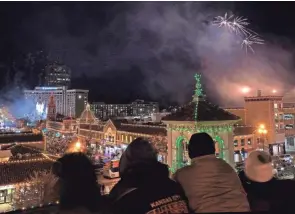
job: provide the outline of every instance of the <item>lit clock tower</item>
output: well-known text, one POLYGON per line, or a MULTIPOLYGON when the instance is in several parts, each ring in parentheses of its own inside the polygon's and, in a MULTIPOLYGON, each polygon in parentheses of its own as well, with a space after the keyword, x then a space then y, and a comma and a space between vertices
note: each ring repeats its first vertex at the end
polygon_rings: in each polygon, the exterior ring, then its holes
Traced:
POLYGON ((56 105, 55 100, 53 95, 51 95, 49 99, 49 101, 47 111, 47 120, 55 120, 56 118, 56 105))

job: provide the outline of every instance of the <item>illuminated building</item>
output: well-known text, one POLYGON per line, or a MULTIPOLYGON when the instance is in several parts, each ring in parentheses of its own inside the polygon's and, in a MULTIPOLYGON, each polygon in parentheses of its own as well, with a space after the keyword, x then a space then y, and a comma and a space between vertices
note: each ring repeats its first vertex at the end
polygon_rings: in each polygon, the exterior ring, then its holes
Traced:
POLYGON ((73 89, 67 90, 66 87, 35 87, 35 89, 33 90, 24 90, 25 98, 32 101, 32 102, 37 104, 40 103, 44 104, 44 106, 47 106, 51 95, 53 96, 56 104, 56 113, 71 117, 78 117, 84 109, 86 104, 88 100, 88 90, 77 89, 73 89))
POLYGON ((294 91, 292 91, 290 92, 285 94, 283 98, 283 104, 284 120, 285 132, 286 138, 285 142, 286 147, 286 151, 290 152, 294 152, 295 150, 295 96, 294 91))
POLYGON ((52 87, 56 87, 65 86, 68 88, 70 86, 71 76, 71 71, 69 67, 60 63, 55 62, 49 64, 45 67, 45 71, 44 86, 52 87))
POLYGON ((72 134, 76 132, 76 120, 71 118, 72 117, 66 117, 62 115, 56 113, 56 107, 53 96, 51 96, 50 99, 48 106, 48 111, 46 123, 46 129, 50 131, 53 131, 59 134, 72 134))
POLYGON ((55 121, 49 120, 46 121, 46 129, 62 134, 71 134, 76 133, 76 121, 77 120, 66 117, 62 117, 64 118, 57 118, 55 121))
POLYGON ((154 113, 160 112, 159 111, 159 107, 158 103, 154 102, 146 102, 143 100, 136 100, 130 104, 106 104, 102 102, 95 102, 90 105, 91 106, 91 110, 95 113, 96 117, 102 120, 104 120, 115 117, 139 117, 137 118, 145 117, 149 117, 154 113))
POLYGON ((235 126, 234 129, 233 146, 234 144, 234 161, 237 162, 243 161, 244 159, 248 157, 249 152, 250 152, 257 149, 259 141, 256 139, 260 136, 255 135, 256 133, 256 127, 246 126, 235 126))
POLYGON ((192 134, 197 132, 207 132, 215 140, 216 154, 218 157, 223 159, 232 164, 234 163, 234 147, 232 143, 233 141, 233 126, 240 119, 236 116, 231 114, 204 100, 199 100, 198 109, 197 131, 196 132, 195 111, 195 103, 192 102, 174 113, 163 118, 163 122, 167 125, 168 151, 168 164, 175 170, 181 167, 189 162, 187 144, 192 134))
POLYGON ((0 107, 0 129, 5 128, 3 127, 8 126, 13 124, 17 121, 16 120, 10 113, 7 108, 3 107, 0 107))
POLYGON ((50 99, 47 106, 48 106, 47 109, 47 120, 55 120, 56 118, 56 103, 54 99, 54 96, 52 95, 51 94, 50 99))
POLYGON ((97 142, 99 144, 109 148, 111 150, 116 147, 125 149, 130 142, 139 137, 144 137, 150 139, 155 145, 159 152, 159 160, 166 162, 167 156, 167 141, 166 134, 167 136, 166 126, 162 125, 156 126, 145 125, 129 124, 123 123, 117 120, 109 120, 106 122, 102 122, 97 119, 94 114, 87 106, 85 110, 81 115, 81 117, 77 120, 78 136, 83 139, 86 139, 97 142))
POLYGON ((287 133, 285 123, 286 112, 289 110, 283 108, 283 96, 273 96, 275 95, 267 96, 262 96, 261 92, 259 89, 257 96, 247 97, 244 98, 245 102, 245 108, 230 108, 224 109, 240 117, 242 120, 240 123, 246 126, 256 127, 255 134, 256 141, 263 142, 264 149, 268 149, 271 154, 276 155, 285 153, 285 140, 287 133), (260 125, 264 125, 268 133, 259 133, 258 131, 260 125))
POLYGON ((156 113, 159 112, 159 106, 157 102, 146 102, 143 100, 135 100, 135 101, 131 103, 132 115, 133 116, 144 116, 148 115, 149 117, 152 113, 156 113))
POLYGON ((28 186, 31 190, 34 185, 31 180, 34 173, 40 173, 45 170, 48 171, 52 168, 53 160, 44 157, 41 153, 23 146, 19 146, 12 147, 11 150, 4 150, 5 154, 1 154, 0 167, 1 174, 0 175, 0 212, 11 211, 13 207, 17 209, 28 208, 35 206, 40 204, 39 199, 41 195, 37 192, 33 192, 33 190, 27 191, 25 190, 28 186), (24 197, 21 197, 20 193, 24 193, 21 195, 24 197), (7 158, 2 158, 6 155, 7 158), (24 206, 29 204, 31 206, 24 206), (6 210, 1 210, 4 208, 6 210))
MULTIPOLYGON (((176 112, 166 116, 162 120, 164 124, 160 125, 149 125, 129 124, 123 121, 109 120, 105 123, 97 120, 91 110, 86 108, 79 120, 78 127, 78 135, 82 138, 90 138, 100 144, 113 147, 121 147, 128 144, 138 137, 147 137, 155 146, 159 152, 159 160, 169 165, 173 171, 183 166, 189 162, 188 157, 187 144, 190 137, 193 133, 200 132, 206 132, 211 135, 216 142, 216 150, 218 157, 223 158, 231 164, 235 163, 234 162, 233 129, 233 125, 239 121, 239 117, 229 113, 210 103, 201 97, 201 93, 195 94, 193 102, 190 103, 177 110, 176 112)), ((200 85, 199 75, 196 75, 197 85, 200 85)), ((139 109, 141 105, 137 103, 139 109)), ((200 90, 199 88, 196 93, 200 90)))
POLYGON ((85 108, 85 107, 88 102, 88 90, 76 89, 69 89, 71 90, 67 90, 66 105, 66 112, 64 115, 71 117, 75 117, 73 118, 79 117, 85 108))

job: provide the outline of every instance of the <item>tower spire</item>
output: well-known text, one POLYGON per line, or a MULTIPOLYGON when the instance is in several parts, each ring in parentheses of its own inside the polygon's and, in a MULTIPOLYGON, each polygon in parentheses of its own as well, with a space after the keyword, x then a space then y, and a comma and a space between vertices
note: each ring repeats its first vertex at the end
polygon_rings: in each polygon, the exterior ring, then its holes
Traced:
POLYGON ((49 100, 47 110, 47 119, 50 120, 55 120, 56 118, 56 105, 55 100, 53 94, 51 94, 49 100))

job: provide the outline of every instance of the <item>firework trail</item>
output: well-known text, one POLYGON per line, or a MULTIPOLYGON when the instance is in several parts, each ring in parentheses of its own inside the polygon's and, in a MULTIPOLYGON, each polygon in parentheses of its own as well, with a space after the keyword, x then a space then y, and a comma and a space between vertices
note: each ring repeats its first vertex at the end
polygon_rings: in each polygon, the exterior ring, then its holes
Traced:
POLYGON ((255 53, 253 48, 252 47, 253 44, 264 44, 264 41, 256 35, 250 35, 244 39, 241 44, 242 49, 244 46, 247 54, 248 47, 253 53, 255 53))
POLYGON ((241 37, 242 39, 241 47, 246 49, 245 50, 247 54, 249 48, 253 53, 255 53, 253 47, 252 49, 252 45, 257 44, 264 44, 264 40, 260 38, 258 34, 247 27, 250 23, 249 23, 247 18, 241 17, 236 17, 233 15, 228 16, 226 12, 224 16, 219 16, 215 17, 212 23, 213 25, 217 25, 218 27, 222 27, 228 29, 231 33, 233 32, 237 35, 241 37))

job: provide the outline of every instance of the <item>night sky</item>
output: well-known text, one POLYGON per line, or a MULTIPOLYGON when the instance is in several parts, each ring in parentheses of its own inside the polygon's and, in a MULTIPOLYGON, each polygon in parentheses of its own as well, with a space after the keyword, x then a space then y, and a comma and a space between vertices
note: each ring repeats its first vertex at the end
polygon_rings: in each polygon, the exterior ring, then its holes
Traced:
MULTIPOLYGON (((164 104, 177 103, 181 104, 190 100, 193 92, 194 82, 193 74, 198 71, 204 74, 205 88, 208 96, 222 104, 233 103, 219 93, 222 89, 215 85, 216 73, 209 71, 203 71, 200 66, 204 58, 209 65, 214 64, 216 69, 221 66, 210 60, 212 54, 202 55, 199 46, 190 50, 192 41, 200 37, 191 33, 187 29, 200 28, 216 15, 222 15, 227 12, 246 17, 250 20, 252 29, 259 33, 267 41, 265 46, 275 52, 284 51, 279 55, 263 55, 268 50, 257 51, 257 55, 269 60, 273 61, 279 58, 277 63, 271 67, 270 75, 280 73, 283 67, 285 72, 281 81, 288 80, 288 84, 292 85, 293 59, 293 54, 295 30, 293 26, 295 2, 190 2, 186 3, 174 2, 156 2, 152 3, 136 2, 9 2, 0 2, 0 25, 1 29, 0 50, 0 58, 1 84, 2 88, 10 88, 16 77, 21 79, 21 88, 32 88, 38 83, 38 76, 44 65, 49 61, 58 59, 71 68, 73 76, 72 83, 73 88, 90 89, 90 100, 118 103, 125 103, 139 98, 158 101, 164 104), (166 32, 170 32, 169 27, 174 28, 172 32, 178 32, 175 37, 156 30, 165 28, 166 32), (26 61, 29 55, 35 57, 34 64, 26 61), (174 17, 183 16, 182 21, 174 17)), ((224 72, 220 71, 220 75, 231 78, 230 72, 224 72)), ((250 55, 248 65, 257 66, 250 62, 250 55)), ((223 70, 230 70, 227 64, 223 70)), ((236 77, 233 81, 238 82, 236 77)), ((276 75, 272 78, 278 79, 276 75)))

